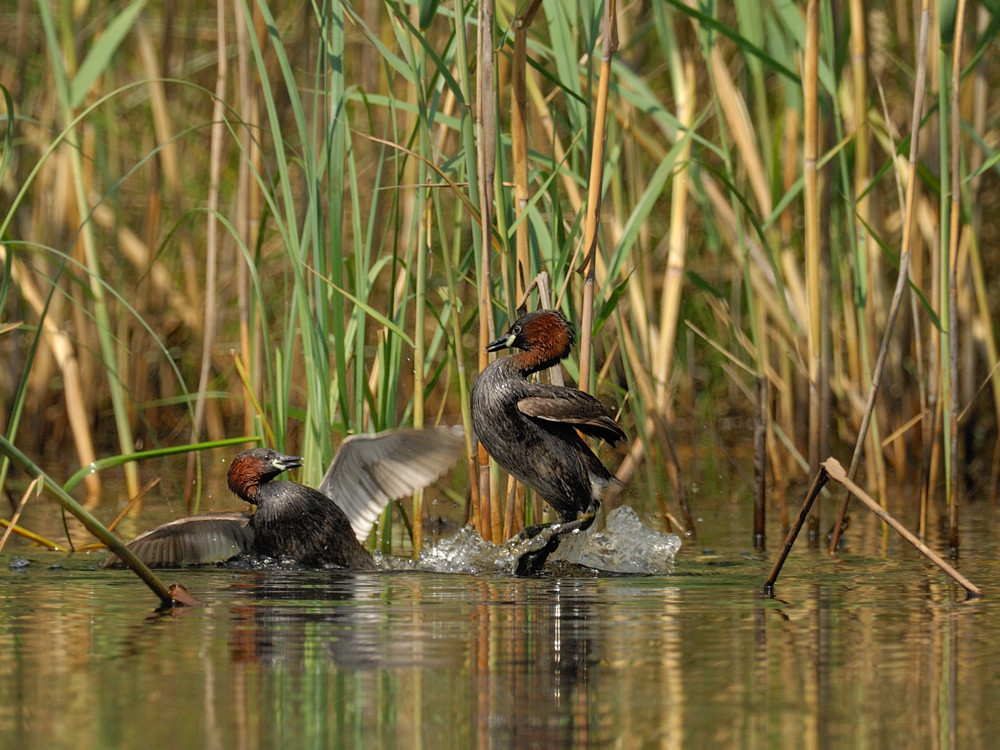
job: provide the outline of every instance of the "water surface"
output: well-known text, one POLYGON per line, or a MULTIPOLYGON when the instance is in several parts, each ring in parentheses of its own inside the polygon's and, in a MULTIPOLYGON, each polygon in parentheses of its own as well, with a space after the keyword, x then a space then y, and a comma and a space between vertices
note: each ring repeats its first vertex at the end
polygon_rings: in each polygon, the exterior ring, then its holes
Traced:
POLYGON ((857 517, 841 562, 797 546, 771 600, 760 594, 774 555, 754 556, 740 545, 750 523, 708 524, 714 531, 680 550, 673 576, 574 576, 528 579, 403 571, 354 574, 283 570, 202 569, 164 572, 164 581, 181 580, 206 606, 156 613, 156 600, 130 572, 95 569, 101 555, 46 553, 15 540, 0 555, 0 735, 3 747, 93 749, 168 747, 231 748, 659 747, 818 748, 899 747, 993 748, 1000 731, 1000 599, 995 548, 996 507, 979 504, 965 514, 961 568, 987 595, 969 604, 962 591, 873 523, 857 517))

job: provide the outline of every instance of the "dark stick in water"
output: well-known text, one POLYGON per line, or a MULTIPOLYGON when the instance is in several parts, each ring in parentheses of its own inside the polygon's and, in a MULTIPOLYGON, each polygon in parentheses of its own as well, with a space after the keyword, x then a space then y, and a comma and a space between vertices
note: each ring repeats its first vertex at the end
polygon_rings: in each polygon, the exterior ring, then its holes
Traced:
POLYGON ((754 458, 755 480, 754 529, 753 539, 755 550, 764 551, 766 544, 765 519, 766 515, 766 456, 767 382, 765 378, 761 377, 757 379, 757 413, 754 432, 754 458))
POLYGON ((829 479, 826 468, 821 466, 815 477, 797 518, 786 538, 781 551, 764 586, 764 591, 767 596, 773 596, 774 590, 774 584, 797 536, 805 522, 815 499, 829 479))

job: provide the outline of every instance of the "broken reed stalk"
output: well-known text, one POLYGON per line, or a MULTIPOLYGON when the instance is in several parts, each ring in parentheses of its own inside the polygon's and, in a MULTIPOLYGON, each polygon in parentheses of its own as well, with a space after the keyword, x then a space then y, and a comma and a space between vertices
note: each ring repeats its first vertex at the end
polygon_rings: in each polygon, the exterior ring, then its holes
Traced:
POLYGON ((983 596, 981 590, 962 575, 954 568, 893 517, 863 490, 848 477, 841 464, 835 459, 831 457, 826 460, 823 465, 830 477, 841 484, 851 493, 865 504, 868 508, 897 532, 926 557, 966 589, 970 597, 977 598, 983 596))
POLYGON ((774 590, 774 584, 787 557, 797 537, 809 514, 815 499, 830 478, 825 468, 820 467, 815 476, 813 482, 800 510, 798 517, 787 535, 780 553, 764 586, 764 593, 768 596, 773 596, 774 590))
MULTIPOLYGON (((923 0, 917 61, 917 72, 914 87, 914 102, 911 124, 911 138, 908 177, 905 200, 902 244, 897 281, 882 342, 873 374, 866 405, 847 476, 850 481, 856 476, 864 443, 871 420, 892 333, 909 276, 910 253, 916 216, 914 211, 917 185, 917 162, 919 151, 919 136, 923 105, 926 75, 926 54, 929 20, 929 0, 923 0)), ((832 555, 838 547, 843 523, 850 498, 850 492, 845 492, 833 530, 829 551, 832 555)))
POLYGON ((174 596, 169 588, 117 537, 108 530, 102 524, 63 489, 50 479, 47 475, 4 436, 0 435, 0 450, 32 477, 41 477, 50 493, 55 497, 62 507, 78 519, 87 530, 102 542, 136 573, 139 578, 147 585, 160 600, 163 606, 170 607, 181 604, 174 596))
POLYGON ((840 463, 831 457, 822 463, 803 505, 795 525, 790 531, 781 552, 764 586, 764 590, 767 595, 773 595, 775 581, 816 496, 830 478, 843 485, 847 491, 854 495, 876 515, 966 590, 969 598, 979 598, 983 595, 981 590, 925 544, 904 526, 894 518, 862 489, 851 480, 840 463))

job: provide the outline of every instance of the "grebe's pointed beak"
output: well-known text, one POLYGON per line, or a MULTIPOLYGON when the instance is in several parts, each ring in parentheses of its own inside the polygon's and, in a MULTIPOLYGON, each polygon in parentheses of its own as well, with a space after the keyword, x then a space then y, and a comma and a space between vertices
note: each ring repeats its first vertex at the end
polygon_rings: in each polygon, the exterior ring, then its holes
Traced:
POLYGON ((282 472, 302 466, 303 457, 279 454, 271 461, 274 468, 282 472))
POLYGON ((513 347, 516 337, 516 335, 509 332, 508 333, 490 342, 485 348, 487 352, 494 352, 513 347))

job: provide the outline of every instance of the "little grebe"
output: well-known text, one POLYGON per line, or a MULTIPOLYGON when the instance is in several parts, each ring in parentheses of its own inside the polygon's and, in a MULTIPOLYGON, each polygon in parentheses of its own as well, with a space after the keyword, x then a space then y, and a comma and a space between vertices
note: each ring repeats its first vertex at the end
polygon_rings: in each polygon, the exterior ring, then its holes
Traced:
MULTIPOLYGON (((143 562, 153 567, 174 567, 223 561, 242 555, 290 556, 306 567, 333 566, 361 571, 376 567, 370 553, 362 546, 379 514, 389 501, 411 494, 443 475, 457 460, 464 438, 450 428, 391 430, 374 435, 356 435, 345 439, 317 490, 287 481, 270 481, 284 471, 301 466, 301 458, 262 448, 242 452, 233 460, 228 473, 228 486, 239 498, 258 507, 254 514, 238 512, 207 513, 170 522, 136 537, 128 546, 143 562)), ((104 565, 122 568, 123 563, 114 555, 104 565)))
POLYGON ((584 520, 575 528, 586 528, 591 523, 605 489, 615 479, 576 431, 614 443, 625 437, 625 433, 597 399, 574 388, 529 382, 527 376, 557 364, 568 355, 574 342, 573 330, 563 315, 556 310, 539 310, 520 317, 505 335, 491 342, 486 348, 490 352, 511 348, 520 350, 510 356, 497 359, 483 370, 472 389, 471 398, 472 423, 478 438, 492 457, 520 482, 533 489, 566 521, 584 520))

